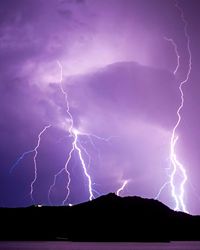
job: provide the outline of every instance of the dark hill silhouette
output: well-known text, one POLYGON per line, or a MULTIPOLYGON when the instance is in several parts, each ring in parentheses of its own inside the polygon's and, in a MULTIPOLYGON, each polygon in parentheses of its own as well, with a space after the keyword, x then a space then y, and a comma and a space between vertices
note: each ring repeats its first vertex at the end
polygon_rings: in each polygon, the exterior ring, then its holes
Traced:
POLYGON ((57 240, 64 239, 76 241, 160 241, 183 240, 200 240, 199 227, 200 229, 200 216, 193 216, 180 212, 175 212, 157 200, 150 199, 146 199, 139 197, 120 197, 110 192, 110 194, 102 196, 92 201, 90 201, 70 207, 69 206, 55 207, 41 207, 33 206, 26 208, 0 208, 0 221, 1 225, 0 240, 57 240))

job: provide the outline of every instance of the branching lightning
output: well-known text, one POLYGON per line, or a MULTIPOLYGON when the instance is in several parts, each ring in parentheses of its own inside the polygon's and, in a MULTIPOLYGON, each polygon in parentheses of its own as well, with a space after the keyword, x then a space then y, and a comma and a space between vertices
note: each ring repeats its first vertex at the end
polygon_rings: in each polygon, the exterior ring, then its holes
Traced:
POLYGON ((181 112, 184 106, 184 97, 183 86, 188 82, 192 67, 192 58, 190 46, 190 38, 187 31, 188 27, 188 23, 185 18, 184 13, 182 9, 179 5, 177 1, 176 0, 175 5, 175 6, 179 11, 181 15, 181 19, 184 25, 184 33, 187 43, 187 49, 189 57, 188 66, 188 70, 185 79, 180 82, 179 89, 181 98, 181 102, 180 105, 177 110, 177 121, 173 130, 172 133, 170 144, 170 158, 173 166, 173 170, 171 176, 170 181, 172 192, 172 196, 174 197, 176 205, 174 210, 181 210, 185 212, 187 212, 186 206, 184 202, 184 194, 185 192, 184 187, 187 180, 187 175, 186 171, 184 167, 177 158, 176 151, 175 153, 176 146, 177 140, 178 142, 178 137, 176 134, 177 129, 181 121, 181 112), (174 179, 176 174, 177 174, 177 170, 179 170, 182 176, 182 180, 180 184, 180 192, 177 196, 175 189, 174 179))
POLYGON ((41 141, 41 137, 46 131, 48 129, 52 126, 50 125, 46 125, 38 135, 38 138, 36 147, 34 149, 24 152, 16 161, 13 165, 10 170, 10 173, 12 173, 12 172, 17 165, 24 159, 24 157, 32 153, 34 153, 33 159, 34 165, 34 178, 32 182, 31 181, 30 192, 30 196, 32 201, 34 202, 33 196, 34 186, 35 183, 37 179, 37 161, 38 149, 40 146, 41 141))
MULTIPOLYGON (((57 61, 60 71, 60 79, 59 81, 60 85, 60 89, 65 98, 66 107, 67 107, 66 111, 69 119, 70 125, 68 130, 70 137, 72 137, 73 138, 72 147, 70 151, 64 167, 58 173, 54 175, 54 179, 52 184, 49 189, 48 196, 48 197, 50 204, 51 202, 50 196, 53 188, 55 187, 58 176, 64 172, 64 170, 67 174, 68 179, 66 187, 67 191, 67 193, 62 203, 64 205, 67 201, 70 194, 70 188, 71 178, 70 173, 68 168, 69 166, 70 161, 75 150, 78 153, 79 159, 85 175, 88 181, 88 186, 89 200, 92 200, 94 197, 92 186, 92 182, 91 177, 88 172, 85 161, 83 157, 83 155, 82 151, 83 147, 80 143, 78 139, 78 137, 80 134, 80 132, 74 128, 74 122, 73 117, 70 111, 70 108, 68 100, 68 95, 66 91, 64 90, 62 82, 63 82, 63 71, 62 64, 58 61, 57 61)), ((88 155, 87 151, 84 148, 84 152, 88 155)), ((90 163, 90 159, 89 157, 89 161, 90 163)))
POLYGON ((90 155, 86 149, 82 144, 79 138, 83 136, 88 138, 92 146, 97 150, 95 144, 93 140, 93 138, 106 142, 109 142, 112 138, 116 138, 118 136, 109 136, 108 138, 104 138, 94 134, 90 133, 84 133, 80 131, 74 127, 74 122, 72 113, 70 111, 70 107, 68 99, 68 95, 66 91, 64 90, 63 85, 63 69, 62 64, 58 61, 57 61, 60 71, 60 76, 59 83, 60 89, 65 99, 66 108, 66 112, 68 117, 69 127, 68 129, 69 137, 73 138, 72 141, 72 146, 64 166, 61 170, 54 175, 53 182, 49 189, 48 194, 48 199, 50 204, 52 204, 51 199, 51 195, 52 191, 56 184, 58 176, 59 176, 65 172, 67 174, 66 195, 63 201, 62 200, 62 205, 65 205, 68 200, 70 194, 71 174, 70 176, 69 166, 73 153, 77 152, 85 177, 87 178, 88 184, 88 191, 89 197, 88 195, 89 200, 91 200, 95 197, 94 193, 100 194, 92 187, 93 184, 92 179, 89 173, 88 174, 88 169, 90 169, 91 160, 91 156, 90 155), (86 155, 88 160, 88 161, 87 165, 84 159, 84 155, 86 155))
POLYGON ((51 125, 46 125, 48 126, 45 126, 43 130, 39 133, 38 138, 37 144, 33 151, 34 151, 34 155, 33 159, 34 163, 34 178, 32 182, 31 181, 31 185, 30 196, 33 202, 34 202, 33 196, 34 186, 35 183, 37 179, 37 161, 38 149, 40 146, 41 141, 41 137, 43 134, 44 133, 45 133, 47 129, 51 127, 51 125))
POLYGON ((124 189, 128 183, 128 180, 125 180, 122 185, 116 192, 117 195, 120 196, 120 194, 124 189))
MULTIPOLYGON (((182 9, 179 5, 177 1, 175 1, 175 6, 178 10, 180 12, 181 18, 182 23, 183 21, 184 27, 184 33, 187 43, 187 49, 189 58, 188 63, 188 68, 185 79, 180 82, 179 86, 180 98, 181 100, 176 113, 177 115, 177 120, 172 132, 170 143, 170 158, 172 165, 173 170, 170 176, 170 181, 165 183, 161 188, 156 198, 158 198, 160 194, 167 184, 170 183, 171 189, 171 194, 175 201, 175 210, 180 210, 186 212, 187 212, 186 206, 184 202, 185 184, 188 178, 187 175, 186 171, 184 167, 180 161, 178 159, 176 153, 176 145, 178 141, 179 138, 177 134, 177 130, 181 122, 181 112, 184 106, 184 97, 183 86, 188 82, 192 68, 192 56, 190 46, 190 38, 188 34, 188 23, 185 18, 184 13, 182 9), (175 176, 179 174, 179 172, 182 179, 180 185, 180 191, 178 192, 176 191, 175 176)), ((177 60, 177 65, 173 73, 176 74, 180 66, 180 56, 178 52, 178 48, 177 45, 173 39, 164 37, 166 38, 164 39, 168 41, 173 45, 177 60)))

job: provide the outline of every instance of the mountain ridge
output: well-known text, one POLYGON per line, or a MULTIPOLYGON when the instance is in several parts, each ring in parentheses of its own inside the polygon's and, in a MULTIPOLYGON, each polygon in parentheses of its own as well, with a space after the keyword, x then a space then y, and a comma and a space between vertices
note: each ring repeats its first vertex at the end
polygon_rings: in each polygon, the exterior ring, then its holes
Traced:
POLYGON ((59 207, 47 206, 32 206, 25 208, 0 208, 0 219, 1 227, 0 240, 53 240, 64 239, 74 241, 137 241, 141 242, 160 241, 165 242, 177 240, 200 240, 200 236, 197 229, 200 227, 200 216, 194 216, 181 212, 174 211, 158 200, 144 198, 137 196, 120 197, 113 193, 101 196, 93 200, 71 206, 63 206, 59 207))

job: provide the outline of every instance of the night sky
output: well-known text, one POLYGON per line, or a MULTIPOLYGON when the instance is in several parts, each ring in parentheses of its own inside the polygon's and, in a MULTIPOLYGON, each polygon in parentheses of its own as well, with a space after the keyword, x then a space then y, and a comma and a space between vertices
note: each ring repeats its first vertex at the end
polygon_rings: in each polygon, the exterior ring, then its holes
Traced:
MULTIPOLYGON (((184 105, 181 111, 181 121, 176 131, 178 139, 175 149, 178 161, 184 166, 188 178, 184 186, 184 203, 191 214, 200 214, 200 153, 200 120, 199 116, 200 98, 200 58, 199 44, 200 0, 178 0, 178 8, 174 0, 9 0, 0 0, 0 7, 0 168, 0 206, 16 207, 34 204, 61 205, 66 197, 65 205, 83 202, 89 199, 88 180, 83 168, 78 150, 73 151, 67 169, 63 169, 69 156, 76 133, 78 146, 87 171, 91 178, 94 198, 109 192, 116 192, 126 180, 127 184, 120 196, 135 195, 154 199, 163 185, 169 181, 174 168, 170 158, 170 141, 177 118, 176 112, 181 102, 179 87, 186 77, 189 65, 188 41, 185 30, 189 36, 189 46, 192 58, 192 67, 188 81, 183 85, 184 105), (34 150, 38 142, 38 135, 45 127, 49 126, 43 134, 36 155, 34 150), (55 180, 54 176, 62 170, 49 194, 49 189, 55 180), (176 55, 175 48, 170 39, 174 39, 180 59, 176 55), (35 181, 34 155, 37 166, 37 177, 35 181), (31 184, 34 180, 32 198, 30 196, 31 184), (178 59, 180 64, 174 75, 178 59), (28 151, 22 159, 18 158, 28 151), (73 117, 73 129, 70 121, 73 117), (184 20, 188 23, 186 30, 184 20), (185 16, 181 16, 181 8, 185 16)), ((175 202, 169 182, 163 189, 158 198, 171 208, 175 208, 175 202)), ((179 194, 182 177, 181 171, 177 171, 174 178, 175 192, 179 194)))

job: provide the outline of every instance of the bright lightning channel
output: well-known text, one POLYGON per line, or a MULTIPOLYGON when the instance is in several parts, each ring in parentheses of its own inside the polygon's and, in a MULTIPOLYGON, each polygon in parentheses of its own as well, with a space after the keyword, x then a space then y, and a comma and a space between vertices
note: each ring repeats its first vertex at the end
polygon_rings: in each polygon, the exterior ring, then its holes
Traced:
MULTIPOLYGON (((66 91, 64 90, 62 82, 63 82, 63 71, 62 64, 58 61, 57 61, 60 71, 60 79, 59 81, 60 85, 60 89, 65 98, 66 107, 67 107, 66 111, 69 118, 70 125, 68 130, 70 137, 72 137, 73 138, 72 147, 70 151, 64 167, 59 172, 54 175, 54 179, 52 184, 49 189, 48 194, 48 198, 51 205, 51 201, 50 196, 53 189, 55 187, 58 176, 62 174, 65 171, 67 174, 68 179, 66 187, 67 191, 67 193, 62 203, 64 206, 67 201, 69 197, 70 193, 70 188, 71 178, 70 173, 68 168, 69 166, 70 161, 75 150, 78 153, 79 159, 83 170, 86 177, 88 181, 88 186, 89 200, 92 200, 94 197, 92 186, 92 182, 91 177, 88 172, 87 169, 85 161, 83 157, 83 155, 82 151, 83 147, 80 143, 78 139, 78 138, 81 133, 77 130, 74 127, 74 122, 73 117, 70 111, 70 108, 68 100, 68 95, 66 91)), ((84 151, 86 152, 85 148, 84 151)))
POLYGON ((117 196, 120 196, 120 194, 124 189, 128 183, 128 180, 125 180, 122 185, 116 192, 117 196))
POLYGON ((79 135, 78 131, 75 130, 73 133, 74 133, 74 146, 75 148, 78 152, 79 158, 81 162, 84 172, 84 173, 88 180, 89 197, 89 200, 92 200, 94 196, 92 190, 92 185, 91 176, 88 174, 84 159, 83 158, 81 149, 78 145, 78 133, 79 135))
POLYGON ((180 105, 177 110, 177 122, 175 125, 174 130, 173 128, 170 144, 170 157, 173 167, 173 171, 171 175, 170 182, 172 191, 172 195, 174 198, 176 203, 175 210, 181 210, 185 212, 188 212, 186 208, 186 206, 184 202, 184 195, 185 191, 184 187, 188 177, 186 171, 184 167, 179 161, 177 158, 175 148, 176 150, 176 144, 178 140, 178 136, 176 134, 177 129, 181 121, 181 112, 184 106, 184 97, 183 86, 188 82, 190 75, 192 67, 192 56, 190 46, 190 38, 188 34, 188 23, 185 18, 184 13, 182 9, 179 5, 177 1, 175 1, 175 6, 179 11, 181 15, 181 19, 184 25, 184 33, 187 43, 187 49, 189 57, 188 66, 188 70, 185 79, 180 82, 179 89, 181 98, 181 102, 180 105), (181 172, 182 176, 182 180, 180 186, 180 194, 178 195, 176 194, 175 189, 174 179, 177 172, 177 169, 181 172))
MULTIPOLYGON (((177 158, 176 151, 176 145, 178 141, 179 137, 176 134, 176 133, 181 121, 181 112, 184 106, 184 97, 183 86, 188 82, 192 68, 192 56, 190 46, 190 38, 188 32, 188 23, 185 18, 183 10, 179 5, 177 1, 175 1, 175 6, 178 10, 180 12, 181 18, 182 23, 183 21, 184 27, 184 33, 187 43, 187 49, 189 57, 188 64, 188 68, 185 79, 181 81, 179 85, 179 89, 181 101, 176 113, 177 115, 177 121, 172 131, 172 133, 170 143, 170 158, 173 168, 172 172, 170 176, 171 194, 175 201, 175 210, 181 210, 184 212, 188 213, 186 206, 184 202, 185 184, 188 178, 187 175, 185 168, 177 158), (177 175, 178 171, 180 172, 182 176, 182 180, 180 184, 180 192, 178 195, 176 192, 176 185, 174 180, 176 175, 177 175)), ((165 38, 165 40, 169 41, 173 45, 177 58, 177 65, 174 71, 174 75, 178 71, 180 64, 180 55, 179 55, 177 46, 173 39, 165 38)), ((156 197, 158 198, 160 194, 163 189, 168 183, 167 181, 161 188, 157 196, 156 197)))

